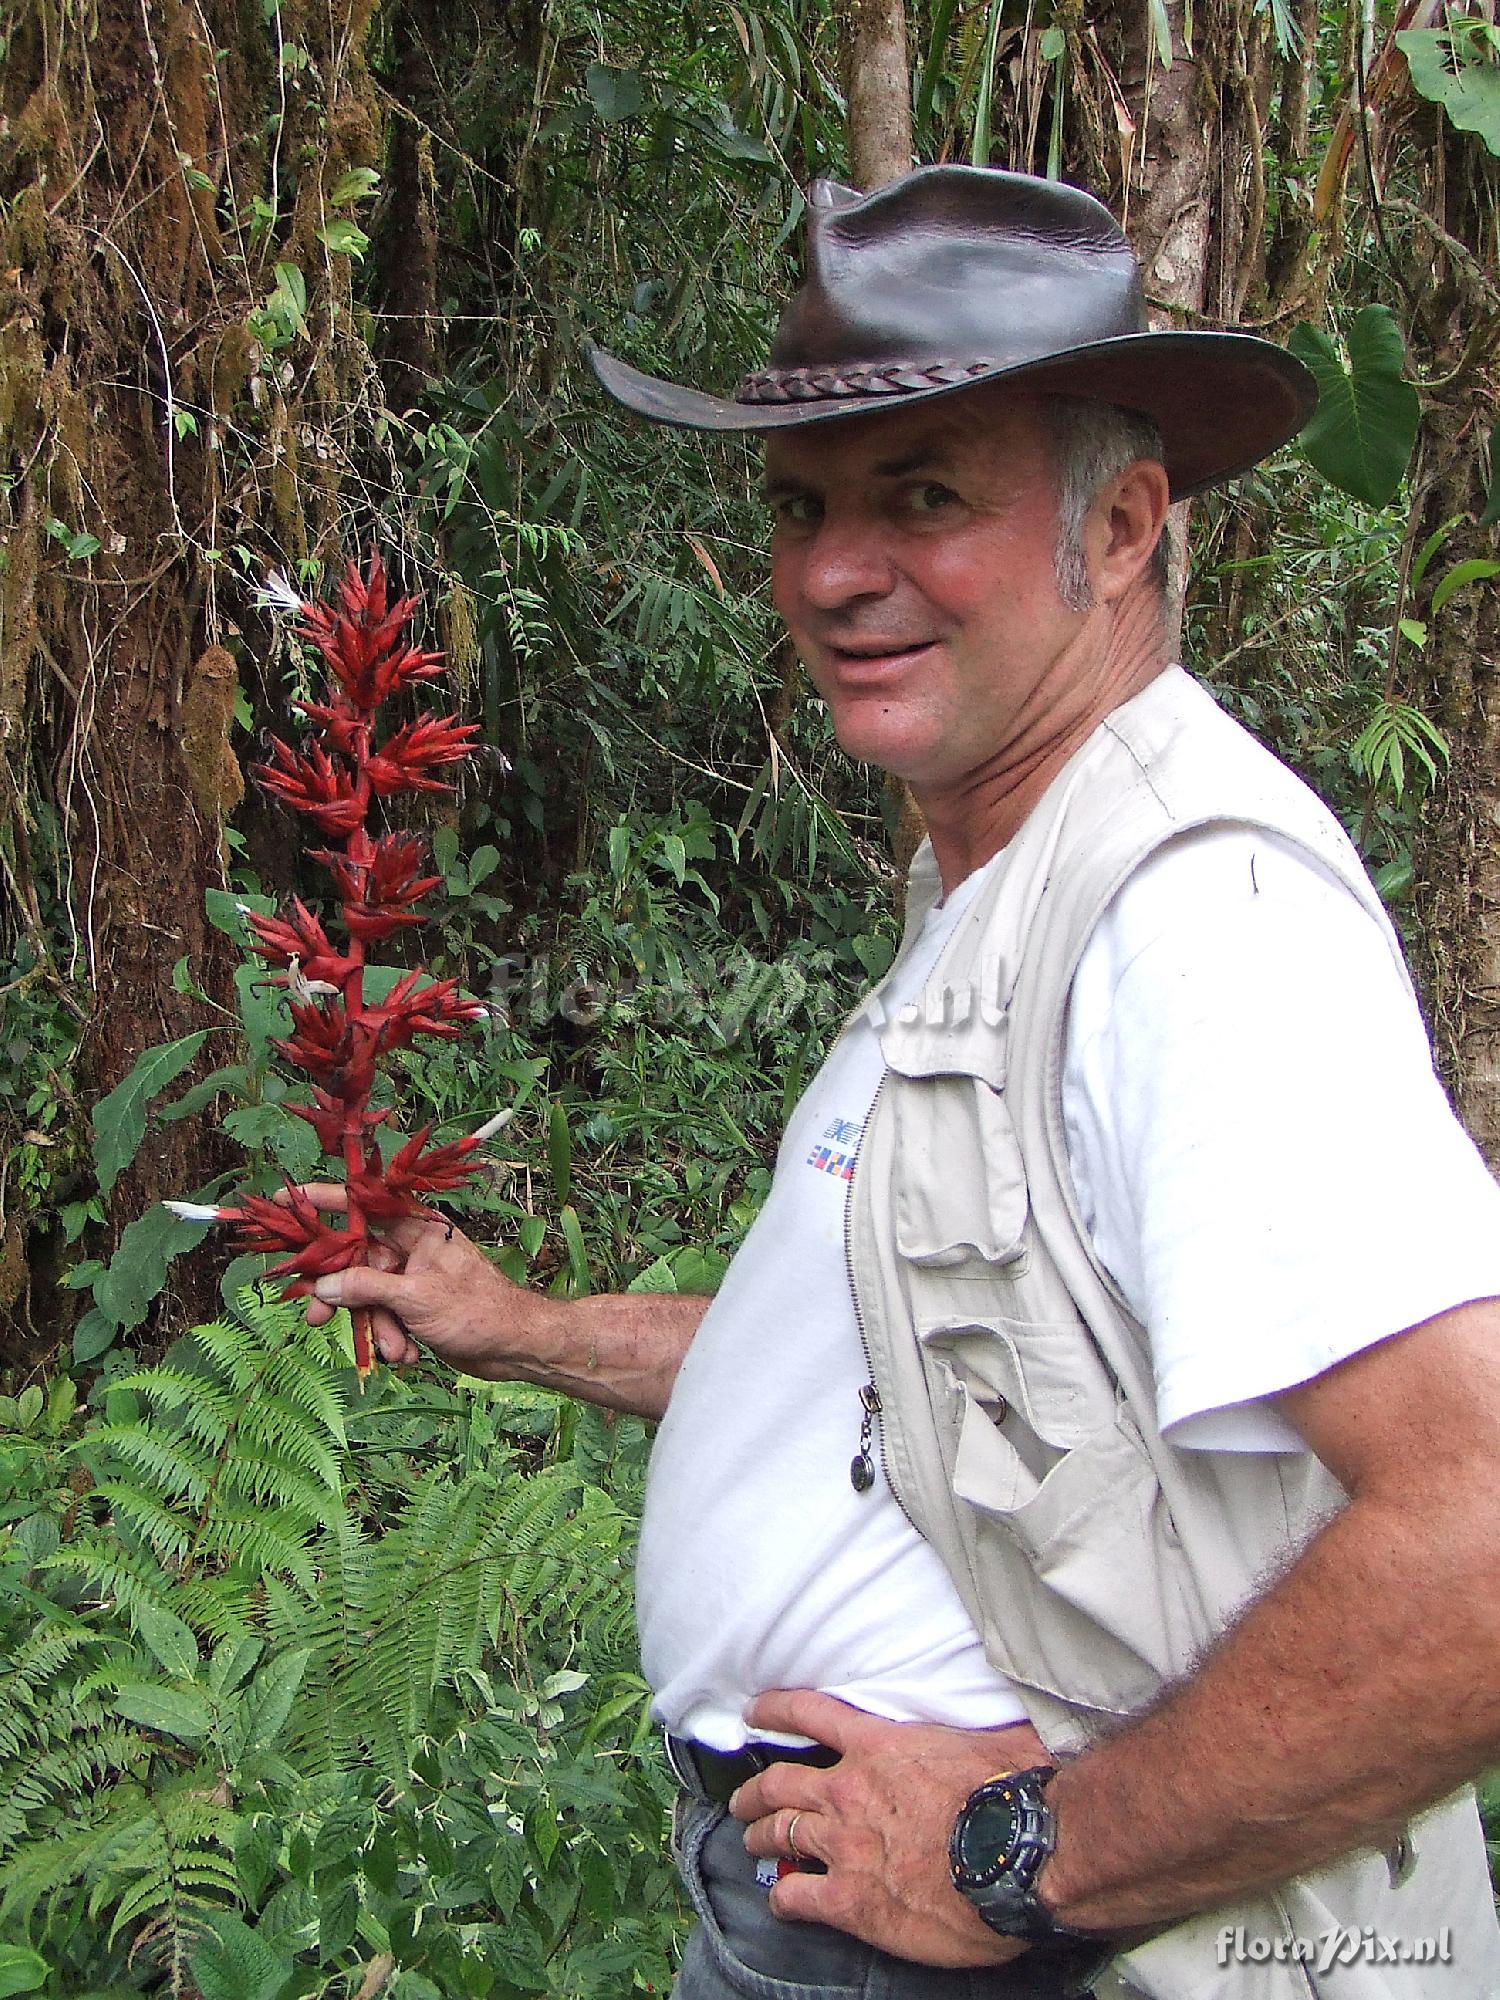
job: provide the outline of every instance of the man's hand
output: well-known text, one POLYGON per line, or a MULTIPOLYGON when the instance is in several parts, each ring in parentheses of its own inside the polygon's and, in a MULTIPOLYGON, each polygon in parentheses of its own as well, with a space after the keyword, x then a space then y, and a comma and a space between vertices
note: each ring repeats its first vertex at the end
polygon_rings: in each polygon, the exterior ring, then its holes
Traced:
MULTIPOLYGON (((678 1367, 709 1300, 688 1294, 628 1294, 569 1300, 536 1293, 507 1279, 476 1245, 442 1215, 425 1210, 385 1226, 370 1243, 370 1262, 320 1278, 307 1307, 309 1322, 322 1325, 339 1306, 370 1308, 375 1346, 382 1359, 398 1365, 416 1361, 424 1347, 456 1369, 483 1379, 524 1381, 655 1419, 663 1413, 678 1367)), ((322 1211, 346 1213, 346 1190, 337 1183, 315 1183, 300 1190, 322 1211)))
MULTIPOLYGON (((497 1380, 508 1374, 507 1360, 533 1358, 539 1346, 545 1347, 559 1304, 510 1282, 447 1217, 425 1211, 383 1226, 380 1239, 371 1244, 370 1262, 320 1279, 306 1309, 311 1325, 323 1324, 338 1307, 370 1306, 375 1347, 383 1361, 397 1365, 415 1362, 425 1347, 462 1372, 497 1380)), ((324 1212, 346 1213, 346 1192, 339 1184, 307 1184, 301 1191, 324 1212)))
POLYGON ((752 1703, 745 1718, 755 1729, 810 1737, 841 1753, 839 1764, 827 1769, 792 1763, 776 1763, 738 1789, 729 1807, 746 1825, 745 1846, 755 1857, 816 1858, 828 1873, 799 1872, 784 1876, 771 1891, 770 1908, 780 1919, 821 1922, 916 1963, 955 1968, 1000 1964, 1019 1955, 1027 1945, 992 1932, 950 1882, 948 1843, 958 1811, 971 1791, 993 1775, 1053 1762, 1029 1724, 979 1732, 881 1720, 828 1695, 805 1691, 767 1693, 752 1703), (789 1837, 794 1819, 796 1856, 789 1837))

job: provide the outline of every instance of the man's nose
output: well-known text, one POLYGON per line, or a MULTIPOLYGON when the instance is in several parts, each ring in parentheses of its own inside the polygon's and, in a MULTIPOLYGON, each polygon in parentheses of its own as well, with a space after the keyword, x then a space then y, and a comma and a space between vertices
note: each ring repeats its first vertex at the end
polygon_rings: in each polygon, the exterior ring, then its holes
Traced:
POLYGON ((859 600, 883 598, 895 585, 896 571, 877 524, 853 513, 844 516, 826 515, 803 550, 800 579, 803 597, 815 608, 827 611, 839 610, 859 600))

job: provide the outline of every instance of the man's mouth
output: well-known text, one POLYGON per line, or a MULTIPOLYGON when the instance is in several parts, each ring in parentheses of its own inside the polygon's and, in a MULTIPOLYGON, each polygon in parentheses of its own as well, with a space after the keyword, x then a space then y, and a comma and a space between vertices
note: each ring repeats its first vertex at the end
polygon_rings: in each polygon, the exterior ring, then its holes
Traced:
POLYGON ((824 648, 826 655, 841 677, 856 679, 905 666, 931 649, 936 642, 929 639, 906 639, 892 636, 845 645, 828 642, 824 648))

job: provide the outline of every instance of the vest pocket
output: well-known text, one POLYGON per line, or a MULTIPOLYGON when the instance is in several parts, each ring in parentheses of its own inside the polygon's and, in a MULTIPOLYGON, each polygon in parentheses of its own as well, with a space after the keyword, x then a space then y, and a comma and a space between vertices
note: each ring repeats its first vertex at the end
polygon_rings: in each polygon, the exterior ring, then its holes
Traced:
POLYGON ((924 1115, 907 1116, 907 1099, 898 1095, 895 1108, 896 1176, 894 1210, 896 1246, 903 1260, 922 1268, 956 1267, 977 1257, 992 1269, 1018 1260, 1030 1208, 1019 1148, 1003 1098, 981 1077, 951 1076, 928 1080, 925 1098, 913 1107, 924 1115))
POLYGON ((1186 1599, 1183 1559, 1174 1525, 1144 1447, 1122 1411, 1061 1448, 1032 1431, 1022 1412, 985 1384, 955 1381, 957 1430, 950 1481, 963 1509, 993 1659, 1005 1670, 1070 1702, 1121 1714, 1142 1706, 1191 1661, 1197 1637, 1186 1599), (997 1573, 1015 1580, 996 1589, 997 1573))

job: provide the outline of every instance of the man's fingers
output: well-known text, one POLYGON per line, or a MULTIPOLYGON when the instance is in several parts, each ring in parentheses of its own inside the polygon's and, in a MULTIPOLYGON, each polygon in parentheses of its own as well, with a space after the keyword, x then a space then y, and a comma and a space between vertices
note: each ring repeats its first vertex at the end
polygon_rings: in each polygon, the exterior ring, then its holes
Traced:
MULTIPOLYGON (((801 1870, 782 1876, 770 1891, 769 1906, 772 1914, 780 1920, 831 1923, 836 1921, 830 1906, 837 1900, 837 1892, 831 1887, 831 1876, 801 1870)), ((837 1927, 848 1929, 847 1922, 837 1927)))
POLYGON ((879 1720, 830 1695, 812 1690, 775 1690, 758 1696, 746 1709, 746 1721, 756 1729, 780 1736, 801 1735, 843 1754, 883 1726, 879 1720))
POLYGON ((414 1281, 401 1270, 387 1270, 368 1265, 352 1265, 341 1271, 326 1274, 315 1281, 315 1296, 327 1305, 350 1307, 386 1307, 397 1316, 414 1291, 414 1281))
POLYGON ((376 1347, 383 1360, 392 1365, 406 1365, 420 1359, 420 1351, 403 1324, 390 1312, 382 1308, 374 1308, 371 1315, 372 1333, 376 1347))
POLYGON ((421 1240, 435 1227, 448 1231, 451 1226, 447 1218, 431 1210, 424 1209, 415 1215, 401 1217, 382 1227, 382 1238, 395 1247, 404 1257, 408 1256, 421 1240))
MULTIPOLYGON (((347 1213, 347 1195, 344 1186, 338 1183, 308 1183, 299 1185, 297 1191, 321 1210, 336 1213, 347 1213)), ((284 1206, 290 1206, 291 1198, 289 1191, 284 1187, 276 1190, 271 1198, 284 1206)))
MULTIPOLYGON (((447 1228, 447 1219, 434 1211, 425 1209, 415 1215, 398 1218, 382 1228, 380 1239, 395 1245, 403 1255, 408 1254, 424 1234, 434 1225, 447 1228)), ((348 1210, 347 1190, 341 1183, 303 1183, 296 1190, 321 1211, 334 1214, 346 1214, 348 1210)), ((271 1198, 284 1206, 289 1206, 291 1197, 287 1189, 282 1187, 271 1198)))
POLYGON ((781 1809, 819 1810, 824 1803, 827 1773, 815 1767, 788 1763, 772 1765, 737 1789, 728 1804, 732 1816, 746 1823, 764 1820, 781 1809))
POLYGON ((780 1808, 750 1825, 743 1836, 746 1851, 755 1857, 781 1857, 805 1862, 812 1859, 825 1864, 829 1861, 828 1836, 834 1823, 811 1807, 780 1808))

